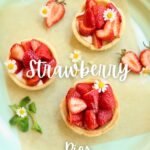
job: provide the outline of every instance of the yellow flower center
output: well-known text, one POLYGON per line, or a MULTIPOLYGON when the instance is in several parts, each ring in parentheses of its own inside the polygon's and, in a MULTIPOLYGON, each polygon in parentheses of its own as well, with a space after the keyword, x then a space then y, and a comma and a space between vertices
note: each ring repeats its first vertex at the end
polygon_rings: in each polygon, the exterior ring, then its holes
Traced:
POLYGON ((110 20, 113 16, 112 12, 109 12, 107 15, 107 16, 110 20))
POLYGON ((98 86, 100 87, 98 88, 104 88, 105 84, 104 82, 99 82, 98 86))
POLYGON ((46 8, 45 7, 42 11, 42 12, 45 16, 48 12, 46 8))
POLYGON ((146 69, 144 69, 143 72, 143 74, 149 74, 150 72, 150 70, 146 69))
POLYGON ((22 115, 25 113, 25 110, 22 109, 18 112, 22 115))
POLYGON ((8 64, 7 68, 10 70, 14 69, 14 64, 8 64))
POLYGON ((74 58, 77 59, 79 56, 79 54, 74 54, 74 58))

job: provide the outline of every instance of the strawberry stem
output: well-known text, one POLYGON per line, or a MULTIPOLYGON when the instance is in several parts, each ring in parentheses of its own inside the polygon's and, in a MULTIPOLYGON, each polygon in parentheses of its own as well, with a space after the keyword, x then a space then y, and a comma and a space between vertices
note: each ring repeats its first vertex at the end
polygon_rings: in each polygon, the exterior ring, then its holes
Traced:
POLYGON ((149 40, 149 45, 146 45, 143 41, 143 45, 148 49, 150 49, 150 42, 149 40))
POLYGON ((56 0, 57 3, 66 5, 66 4, 65 0, 59 1, 60 0, 56 0))
POLYGON ((121 52, 121 56, 122 58, 125 54, 126 53, 126 49, 122 49, 121 52))

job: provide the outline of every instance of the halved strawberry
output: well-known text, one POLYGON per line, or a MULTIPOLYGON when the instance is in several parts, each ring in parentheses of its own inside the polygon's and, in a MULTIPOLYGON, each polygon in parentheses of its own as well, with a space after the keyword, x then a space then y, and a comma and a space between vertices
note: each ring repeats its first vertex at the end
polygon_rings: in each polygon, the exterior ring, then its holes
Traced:
POLYGON ((99 125, 99 126, 103 126, 107 124, 112 118, 113 116, 113 112, 110 110, 99 110, 98 114, 97 115, 97 121, 99 125))
POLYGON ((87 93, 92 90, 93 83, 78 83, 76 86, 76 88, 77 92, 78 92, 82 95, 86 94, 87 93))
POLYGON ((120 33, 121 23, 118 16, 117 15, 115 21, 114 19, 113 28, 113 32, 115 37, 120 37, 120 33))
POLYGON ((87 105, 87 109, 93 109, 95 113, 96 112, 98 111, 98 109, 99 105, 98 107, 99 103, 98 105, 99 95, 99 94, 97 90, 93 89, 95 90, 92 90, 87 93, 83 95, 83 98, 87 105))
POLYGON ((95 33, 92 35, 92 41, 93 45, 97 48, 101 48, 103 44, 101 39, 98 39, 95 33))
POLYGON ((100 93, 99 96, 99 107, 103 109, 106 109, 114 111, 114 110, 116 106, 115 98, 113 92, 113 91, 110 85, 108 84, 107 90, 103 93, 100 93))
POLYGON ((84 14, 77 16, 76 18, 78 22, 81 21, 85 20, 84 19, 84 14))
MULTIPOLYGON (((80 98, 81 97, 79 93, 77 92, 75 88, 70 88, 66 96, 66 100, 68 101, 69 99, 74 97, 75 98, 80 98)), ((67 101, 67 103, 68 103, 68 102, 67 101)))
POLYGON ((123 50, 121 59, 121 63, 125 65, 126 64, 127 64, 129 69, 133 72, 139 74, 141 72, 142 68, 142 67, 139 61, 138 57, 133 51, 129 51, 123 50))
POLYGON ((79 98, 70 98, 68 101, 68 106, 69 112, 73 113, 71 114, 76 114, 80 113, 87 108, 87 106, 85 102, 83 102, 85 101, 79 98))
POLYGON ((85 128, 90 129, 88 130, 93 130, 97 128, 98 128, 98 123, 97 122, 96 115, 93 110, 86 110, 84 117, 84 122, 85 128))
POLYGON ((79 127, 82 127, 83 125, 83 120, 82 122, 83 118, 83 114, 82 113, 76 114, 69 113, 68 118, 68 122, 69 120, 70 124, 75 125, 79 127))
POLYGON ((49 7, 49 12, 48 17, 45 18, 45 22, 47 27, 49 28, 55 24, 59 21, 64 17, 65 11, 64 3, 56 1, 48 3, 47 2, 48 9, 49 7))
POLYGON ((11 47, 10 54, 10 58, 12 58, 16 60, 22 61, 23 59, 24 54, 24 50, 22 46, 19 44, 15 44, 11 47))
POLYGON ((31 46, 33 51, 34 51, 40 47, 41 46, 41 42, 35 39, 32 39, 31 42, 31 46))
POLYGON ((142 66, 150 68, 150 49, 146 49, 142 51, 140 55, 140 61, 142 65, 142 66))
POLYGON ((112 41, 114 39, 113 26, 113 22, 107 21, 104 27, 104 29, 98 30, 96 32, 96 36, 101 39, 107 41, 112 41))
POLYGON ((100 5, 96 5, 92 7, 93 12, 95 17, 96 24, 96 28, 99 29, 100 29, 104 26, 105 22, 103 16, 103 14, 106 9, 106 7, 100 5))
POLYGON ((35 75, 34 77, 30 79, 26 79, 26 81, 27 85, 32 86, 36 86, 40 80, 41 79, 37 76, 39 75, 35 75))
POLYGON ((94 0, 86 0, 85 8, 87 9, 91 8, 96 5, 97 5, 97 2, 94 0))
POLYGON ((24 49, 24 51, 31 50, 32 50, 31 43, 31 41, 22 41, 21 44, 24 49))

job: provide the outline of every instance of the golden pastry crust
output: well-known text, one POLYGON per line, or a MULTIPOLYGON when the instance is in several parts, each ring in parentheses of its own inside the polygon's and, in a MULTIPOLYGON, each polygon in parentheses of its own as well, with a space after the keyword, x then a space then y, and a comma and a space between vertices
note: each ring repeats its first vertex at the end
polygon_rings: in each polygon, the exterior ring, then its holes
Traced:
POLYGON ((80 15, 84 9, 85 5, 84 4, 80 12, 77 13, 74 18, 72 24, 72 29, 74 34, 78 41, 86 47, 87 47, 91 50, 96 51, 102 51, 110 49, 112 47, 117 44, 120 40, 123 34, 125 27, 125 17, 121 9, 116 6, 115 3, 112 2, 113 1, 105 0, 97 0, 98 2, 103 4, 104 5, 109 2, 110 2, 116 7, 121 15, 122 19, 120 30, 120 37, 118 38, 116 38, 111 42, 105 45, 100 48, 97 48, 92 44, 87 41, 83 38, 85 36, 80 35, 79 31, 78 33, 77 24, 76 17, 80 15))
MULTIPOLYGON (((16 74, 12 74, 8 72, 8 73, 10 77, 16 84, 22 88, 26 89, 27 90, 33 91, 40 90, 45 88, 49 85, 54 81, 54 77, 49 79, 47 82, 41 85, 37 86, 30 86, 26 85, 24 80, 23 78, 21 82, 19 79, 18 79, 16 74)), ((52 46, 47 42, 42 39, 36 38, 31 38, 31 39, 27 39, 22 41, 30 41, 28 40, 34 39, 38 40, 42 42, 48 46, 50 48, 51 52, 56 60, 56 61, 58 65, 58 61, 57 56, 53 47, 54 46, 52 46)), ((18 43, 20 43, 19 41, 18 43)))
MULTIPOLYGON (((60 105, 60 109, 62 117, 64 121, 67 126, 68 127, 75 132, 80 135, 83 135, 88 137, 92 137, 99 136, 106 133, 112 129, 116 124, 118 120, 119 116, 119 106, 118 101, 119 100, 115 99, 116 103, 116 107, 114 111, 112 120, 105 125, 105 126, 97 128, 98 129, 92 130, 87 130, 83 128, 78 127, 74 125, 72 125, 68 122, 67 118, 68 114, 67 109, 66 99, 64 98, 61 103, 60 105)), ((75 86, 77 83, 94 82, 94 79, 88 79, 90 80, 85 80, 80 82, 80 81, 76 83, 75 82, 75 86)))

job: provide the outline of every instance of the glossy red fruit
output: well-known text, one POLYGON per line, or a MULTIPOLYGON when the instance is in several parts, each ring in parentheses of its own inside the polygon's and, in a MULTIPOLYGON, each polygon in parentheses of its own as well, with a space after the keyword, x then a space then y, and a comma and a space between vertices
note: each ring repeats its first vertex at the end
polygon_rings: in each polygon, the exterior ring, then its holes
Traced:
POLYGON ((83 95, 87 93, 92 90, 93 84, 94 83, 79 83, 76 85, 76 89, 78 93, 79 92, 82 96, 83 95))
POLYGON ((129 69, 133 72, 137 74, 139 74, 141 72, 142 68, 141 64, 140 63, 137 55, 132 51, 127 51, 125 50, 122 52, 121 63, 125 65, 126 64, 127 64, 129 69))
POLYGON ((97 115, 97 122, 99 126, 103 126, 107 124, 112 118, 113 116, 113 112, 110 110, 99 110, 98 114, 97 115))
POLYGON ((92 41, 93 45, 97 48, 101 48, 103 45, 102 40, 98 38, 97 37, 95 33, 92 35, 92 41))
POLYGON ((104 27, 104 29, 98 30, 96 32, 96 36, 102 40, 107 41, 112 41, 113 40, 115 36, 114 37, 113 26, 113 22, 107 21, 104 27))
POLYGON ((95 7, 94 5, 92 9, 95 17, 96 27, 98 29, 102 29, 105 23, 103 16, 103 14, 106 9, 106 7, 99 5, 95 5, 95 7))
POLYGON ((113 32, 115 37, 119 38, 120 37, 120 33, 121 23, 118 16, 117 18, 116 16, 116 19, 113 24, 113 32))
POLYGON ((142 66, 150 68, 150 50, 148 49, 146 49, 142 51, 140 55, 140 61, 142 65, 142 66))
POLYGON ((73 114, 69 113, 68 118, 68 122, 69 120, 70 124, 75 125, 79 127, 82 127, 83 125, 83 114, 81 113, 77 114, 73 114))
POLYGON ((31 46, 33 51, 34 51, 40 47, 42 43, 39 41, 35 39, 32 39, 31 42, 31 46))
POLYGON ((94 89, 95 90, 92 90, 89 92, 83 95, 83 98, 87 105, 87 109, 93 109, 95 113, 96 112, 98 111, 98 109, 99 105, 98 107, 99 103, 98 105, 99 98, 99 94, 98 91, 94 89))
POLYGON ((47 3, 48 9, 49 7, 49 12, 48 17, 45 18, 45 23, 48 28, 52 27, 52 26, 58 22, 64 17, 65 11, 64 3, 60 3, 55 1, 53 2, 47 3))
POLYGON ((49 76, 43 76, 45 77, 41 78, 42 82, 45 83, 49 80, 51 80, 47 77, 49 76))
POLYGON ((73 98, 75 97, 71 98, 68 100, 68 106, 69 112, 73 113, 71 114, 76 114, 80 113, 86 109, 87 107, 86 103, 84 102, 85 101, 79 98, 73 98))
POLYGON ((30 79, 26 79, 26 81, 27 85, 32 86, 36 86, 40 80, 41 79, 37 76, 39 75, 35 75, 34 77, 30 79))
POLYGON ((97 5, 97 2, 94 0, 86 0, 85 9, 87 9, 91 8, 96 5, 97 5))
POLYGON ((101 109, 105 109, 114 111, 114 110, 116 106, 115 98, 113 92, 113 91, 110 85, 108 84, 107 90, 103 93, 100 93, 99 96, 99 106, 101 109))
POLYGON ((21 44, 24 49, 24 51, 32 50, 31 43, 31 41, 22 41, 21 44))
POLYGON ((24 54, 24 50, 22 46, 23 45, 18 44, 14 44, 11 48, 10 53, 10 58, 20 61, 24 60, 23 59, 24 54))
POLYGON ((17 69, 15 73, 16 74, 17 74, 23 69, 23 65, 21 61, 15 60, 16 62, 17 69))
POLYGON ((93 110, 86 110, 84 117, 84 124, 86 129, 93 130, 97 128, 98 128, 98 123, 97 122, 96 115, 93 110))

